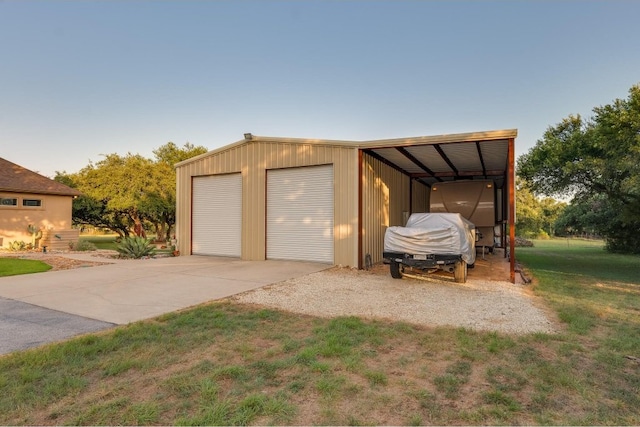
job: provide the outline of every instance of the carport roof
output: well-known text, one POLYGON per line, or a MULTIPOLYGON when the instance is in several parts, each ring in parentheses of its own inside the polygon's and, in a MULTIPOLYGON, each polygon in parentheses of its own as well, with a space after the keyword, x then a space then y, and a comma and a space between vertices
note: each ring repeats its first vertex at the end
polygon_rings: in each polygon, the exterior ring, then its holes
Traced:
POLYGON ((429 186, 435 183, 463 179, 491 179, 495 181, 498 188, 502 188, 509 167, 508 163, 509 141, 517 136, 517 129, 418 137, 362 142, 359 146, 364 152, 413 178, 429 186))
POLYGON ((178 167, 243 144, 258 142, 343 146, 361 150, 391 167, 429 186, 438 182, 466 179, 491 179, 495 181, 498 188, 502 188, 508 169, 508 160, 509 140, 517 137, 517 129, 475 132, 365 141, 353 141, 272 137, 258 136, 247 133, 242 140, 176 164, 178 167))

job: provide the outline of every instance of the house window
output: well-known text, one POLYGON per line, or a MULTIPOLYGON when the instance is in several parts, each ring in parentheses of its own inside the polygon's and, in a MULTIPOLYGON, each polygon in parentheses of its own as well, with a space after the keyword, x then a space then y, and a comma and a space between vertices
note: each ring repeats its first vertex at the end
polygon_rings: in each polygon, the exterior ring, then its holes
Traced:
POLYGON ((23 199, 23 206, 30 207, 38 207, 42 206, 42 200, 38 199, 23 199))
POLYGON ((17 198, 0 198, 0 205, 5 206, 17 206, 17 198))

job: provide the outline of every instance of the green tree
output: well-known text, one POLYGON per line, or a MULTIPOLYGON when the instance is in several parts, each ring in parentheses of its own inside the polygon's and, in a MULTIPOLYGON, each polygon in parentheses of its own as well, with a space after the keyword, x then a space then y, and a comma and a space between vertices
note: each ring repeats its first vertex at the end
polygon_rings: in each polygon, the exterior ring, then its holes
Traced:
POLYGON ((141 236, 147 235, 145 231, 150 226, 155 229, 156 237, 160 241, 168 239, 172 228, 175 224, 176 184, 175 170, 173 164, 199 154, 206 153, 208 149, 187 143, 181 148, 170 142, 154 151, 155 160, 129 153, 125 156, 114 154, 105 155, 103 159, 95 164, 91 163, 76 173, 57 172, 55 179, 83 192, 83 195, 73 201, 73 220, 75 224, 81 224, 110 229, 123 237, 128 237, 131 233, 141 236))
POLYGON ((570 116, 555 126, 548 128, 543 137, 529 152, 519 158, 518 165, 518 174, 530 183, 533 191, 538 194, 552 195, 569 195, 574 197, 572 204, 585 203, 596 195, 601 196, 611 214, 607 224, 598 224, 599 230, 607 239, 609 250, 640 253, 640 160, 640 84, 630 88, 628 99, 617 99, 611 104, 594 108, 592 118, 584 120, 579 116, 570 116))
POLYGON ((208 150, 202 146, 195 146, 188 142, 183 145, 183 147, 178 147, 174 142, 169 142, 153 151, 154 154, 157 161, 165 163, 172 167, 177 163, 207 152, 208 150))
POLYGON ((529 189, 521 179, 517 179, 516 184, 516 233, 520 236, 530 238, 538 237, 539 232, 543 226, 542 212, 540 208, 539 203, 535 196, 529 189))
POLYGON ((139 236, 145 236, 144 219, 142 205, 149 192, 157 191, 159 184, 154 174, 154 162, 139 155, 129 154, 125 156, 114 154, 106 155, 104 159, 95 164, 91 164, 81 170, 78 174, 80 178, 78 189, 91 198, 105 204, 105 211, 114 213, 119 216, 121 221, 126 224, 139 236))
MULTIPOLYGON (((73 200, 72 209, 72 222, 76 225, 89 225, 98 228, 104 228, 112 230, 121 236, 128 236, 130 227, 123 216, 117 211, 109 210, 105 201, 96 199, 86 194, 83 194, 73 200)), ((80 173, 70 174, 65 171, 57 171, 54 180, 65 184, 73 188, 80 189, 82 177, 80 173)))
POLYGON ((604 196, 596 194, 589 198, 584 200, 574 199, 571 204, 567 206, 562 213, 557 219, 555 225, 556 229, 560 235, 596 235, 600 234, 602 230, 606 228, 609 219, 616 215, 611 209, 610 205, 604 196))
POLYGON ((154 164, 154 168, 150 172, 151 176, 155 183, 153 187, 148 188, 144 196, 140 199, 139 209, 144 218, 150 222, 154 227, 157 241, 167 241, 170 237, 171 228, 175 225, 176 200, 175 193, 176 195, 175 173, 174 169, 167 164, 159 162, 154 164))
POLYGON ((176 215, 176 179, 174 165, 177 163, 198 155, 206 153, 208 150, 202 146, 195 146, 188 142, 181 147, 176 146, 173 142, 169 142, 153 151, 156 158, 155 168, 156 180, 160 184, 154 191, 150 191, 140 207, 147 217, 155 226, 157 239, 162 240, 169 240, 172 226, 175 225, 176 215))
POLYGON ((529 189, 528 183, 518 177, 516 181, 516 214, 517 224, 516 231, 519 236, 530 238, 536 238, 555 234, 555 222, 565 208, 566 204, 549 197, 540 199, 529 189))
POLYGON ((556 223, 559 218, 567 207, 566 203, 558 201, 550 197, 545 197, 539 201, 542 214, 542 221, 543 219, 542 229, 551 236, 556 235, 556 223))

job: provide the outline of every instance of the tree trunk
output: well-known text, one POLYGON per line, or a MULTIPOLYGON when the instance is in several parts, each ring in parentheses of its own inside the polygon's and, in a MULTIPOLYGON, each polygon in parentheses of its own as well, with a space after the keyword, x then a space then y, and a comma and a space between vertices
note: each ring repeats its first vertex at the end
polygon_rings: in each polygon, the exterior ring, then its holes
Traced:
POLYGON ((166 224, 162 222, 160 222, 154 224, 156 232, 156 242, 163 242, 161 243, 167 242, 166 234, 167 235, 168 234, 166 226, 166 224))
POLYGON ((134 224, 134 234, 139 237, 143 237, 146 238, 146 233, 143 226, 142 222, 139 216, 137 215, 132 215, 132 217, 134 224))

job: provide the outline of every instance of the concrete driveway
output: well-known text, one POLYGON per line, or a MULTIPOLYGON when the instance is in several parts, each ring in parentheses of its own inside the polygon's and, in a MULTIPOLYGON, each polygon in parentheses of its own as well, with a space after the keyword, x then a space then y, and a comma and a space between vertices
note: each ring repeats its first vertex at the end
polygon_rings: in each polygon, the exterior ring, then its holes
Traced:
MULTIPOLYGON (((0 297, 111 324, 124 324, 153 317, 203 303, 325 269, 329 267, 325 264, 289 261, 244 261, 232 258, 193 256, 186 256, 140 260, 117 260, 101 259, 81 254, 72 257, 95 261, 110 261, 114 263, 99 266, 0 278, 0 297)), ((7 326, 7 319, 0 318, 0 332, 13 329, 7 326)))

